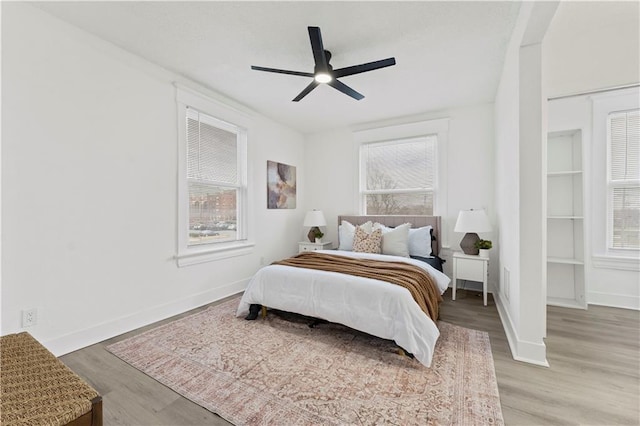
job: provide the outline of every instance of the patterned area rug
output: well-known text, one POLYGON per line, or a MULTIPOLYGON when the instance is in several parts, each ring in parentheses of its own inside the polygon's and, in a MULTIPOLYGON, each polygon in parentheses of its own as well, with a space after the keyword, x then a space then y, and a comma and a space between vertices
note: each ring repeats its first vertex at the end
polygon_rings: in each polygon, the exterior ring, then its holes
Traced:
POLYGON ((382 424, 415 425, 501 425, 503 420, 488 334, 440 322, 441 336, 438 341, 431 368, 427 368, 415 360, 397 354, 395 344, 339 325, 326 323, 310 329, 307 319, 295 315, 270 313, 265 320, 248 321, 234 316, 239 300, 234 299, 109 346, 108 350, 126 362, 191 400, 237 425, 363 425, 382 424))

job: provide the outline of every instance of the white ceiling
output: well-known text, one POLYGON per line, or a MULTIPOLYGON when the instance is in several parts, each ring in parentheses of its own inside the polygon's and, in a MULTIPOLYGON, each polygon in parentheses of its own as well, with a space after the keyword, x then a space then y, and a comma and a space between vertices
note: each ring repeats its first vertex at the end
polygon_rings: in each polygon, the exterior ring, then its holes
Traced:
POLYGON ((290 127, 306 133, 460 106, 494 101, 506 49, 519 9, 519 2, 474 1, 470 2, 305 2, 126 2, 51 2, 35 3, 39 8, 142 57, 204 85, 290 127), (331 64, 337 68, 393 57, 398 61, 395 66, 346 77, 340 80, 366 96, 358 101, 322 84, 298 103, 290 101, 310 82, 309 78, 250 70, 251 65, 312 72, 314 63, 306 26, 320 26, 325 48, 332 52, 331 64))

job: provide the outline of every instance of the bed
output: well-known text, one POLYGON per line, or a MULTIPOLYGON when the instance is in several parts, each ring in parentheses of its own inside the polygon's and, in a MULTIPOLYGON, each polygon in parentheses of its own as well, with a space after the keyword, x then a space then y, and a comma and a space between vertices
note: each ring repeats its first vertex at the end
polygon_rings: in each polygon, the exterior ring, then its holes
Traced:
MULTIPOLYGON (((429 317, 414 298, 407 288, 378 279, 368 278, 329 271, 290 266, 286 264, 273 264, 260 269, 249 282, 236 312, 237 316, 248 315, 251 304, 299 314, 341 324, 378 337, 391 340, 426 366, 430 366, 434 349, 439 333, 435 320, 429 317)), ((296 256, 312 256, 316 254, 333 259, 362 259, 366 262, 375 261, 393 262, 390 267, 397 268, 408 264, 411 269, 428 275, 439 298, 449 285, 450 279, 425 259, 434 258, 439 254, 440 216, 338 216, 340 240, 338 250, 321 250, 296 256), (389 236, 383 243, 392 242, 396 234, 411 224, 411 235, 420 235, 420 256, 408 257, 406 255, 361 253, 349 250, 350 228, 359 225, 367 226, 367 222, 382 224, 389 236), (424 237, 424 232, 428 232, 428 242, 424 237)), ((404 245, 408 248, 409 244, 405 240, 404 245)))

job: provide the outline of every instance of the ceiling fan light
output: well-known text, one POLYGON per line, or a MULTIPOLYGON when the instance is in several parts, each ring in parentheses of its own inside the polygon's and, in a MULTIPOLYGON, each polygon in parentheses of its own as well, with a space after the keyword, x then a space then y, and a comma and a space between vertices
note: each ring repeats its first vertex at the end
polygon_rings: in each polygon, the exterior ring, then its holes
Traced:
POLYGON ((327 83, 331 81, 332 79, 331 75, 326 73, 316 73, 314 79, 319 83, 327 83))

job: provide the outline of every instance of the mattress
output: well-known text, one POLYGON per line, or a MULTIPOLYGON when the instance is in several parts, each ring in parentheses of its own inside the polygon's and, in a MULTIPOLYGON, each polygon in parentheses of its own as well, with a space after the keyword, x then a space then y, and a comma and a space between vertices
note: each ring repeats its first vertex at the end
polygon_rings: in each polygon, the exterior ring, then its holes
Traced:
MULTIPOLYGON (((259 270, 250 281, 237 309, 236 316, 244 316, 248 313, 250 304, 260 304, 267 307, 314 317, 341 324, 378 337, 395 341, 400 347, 414 355, 416 359, 426 366, 430 366, 439 331, 435 322, 422 311, 407 289, 384 281, 325 271, 313 270, 280 265, 270 265, 259 270)), ((414 259, 394 256, 334 250, 322 250, 318 252, 351 257, 409 263, 427 271, 434 280, 441 295, 447 288, 451 279, 427 263, 414 259)))

